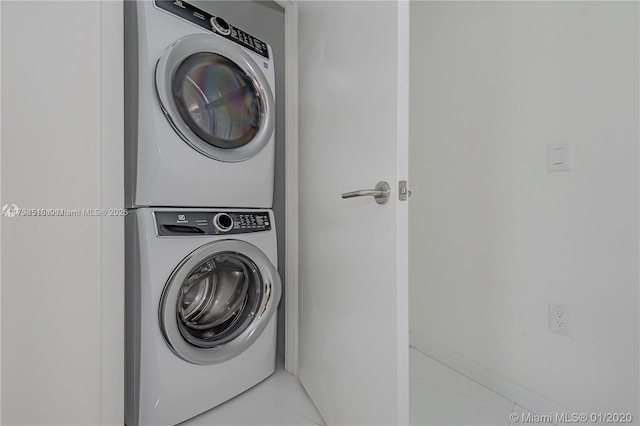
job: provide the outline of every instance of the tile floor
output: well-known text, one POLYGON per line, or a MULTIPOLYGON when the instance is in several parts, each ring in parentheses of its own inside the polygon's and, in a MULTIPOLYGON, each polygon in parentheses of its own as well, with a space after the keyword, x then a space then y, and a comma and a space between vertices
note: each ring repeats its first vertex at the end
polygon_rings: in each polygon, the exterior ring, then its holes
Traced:
MULTIPOLYGON (((531 412, 524 408, 442 364, 412 348, 410 352, 410 425, 475 425, 510 426, 517 424, 510 421, 511 413, 517 413, 520 419, 522 414, 531 412)), ((535 423, 539 425, 549 425, 544 423, 535 423)))
POLYGON ((298 379, 284 370, 283 360, 279 358, 276 370, 273 375, 249 390, 217 407, 187 421, 182 423, 181 426, 210 426, 214 425, 235 426, 245 425, 278 426, 291 426, 324 425, 322 418, 311 401, 298 379))
MULTIPOLYGON (((481 425, 512 426, 510 415, 515 412, 521 415, 529 411, 412 348, 410 352, 410 425, 481 425)), ((297 378, 285 372, 281 359, 275 373, 260 384, 227 402, 182 424, 182 426, 239 425, 293 426, 324 425, 322 418, 309 398, 297 378)))

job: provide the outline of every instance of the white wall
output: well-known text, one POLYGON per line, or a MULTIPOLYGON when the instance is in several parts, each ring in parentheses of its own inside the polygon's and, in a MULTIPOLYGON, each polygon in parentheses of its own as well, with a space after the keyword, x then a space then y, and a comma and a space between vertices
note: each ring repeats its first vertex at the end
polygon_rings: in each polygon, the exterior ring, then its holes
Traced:
POLYGON ((412 2, 412 38, 411 171, 412 196, 410 211, 411 330, 417 346, 484 378, 487 385, 510 382, 501 389, 522 389, 523 395, 509 394, 525 405, 537 395, 567 409, 591 412, 631 412, 639 420, 639 180, 638 2, 412 2), (548 331, 548 302, 562 303, 571 306, 572 338, 548 331), (547 143, 565 142, 570 145, 571 172, 546 173, 547 143))
MULTIPOLYGON (((101 224, 99 217, 2 217, 2 284, 2 424, 88 425, 101 423, 101 224)), ((22 2, 2 1, 2 123, 1 204, 14 203, 22 208, 101 208, 101 121, 101 101, 100 2, 22 2)))

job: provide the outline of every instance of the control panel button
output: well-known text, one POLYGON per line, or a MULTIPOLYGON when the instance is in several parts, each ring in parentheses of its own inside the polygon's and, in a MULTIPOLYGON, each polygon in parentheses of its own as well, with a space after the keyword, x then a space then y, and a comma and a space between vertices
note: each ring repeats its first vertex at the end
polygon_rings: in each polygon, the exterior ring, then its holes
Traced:
POLYGON ((234 222, 230 215, 226 213, 219 213, 215 215, 213 222, 216 228, 221 232, 228 232, 233 228, 234 222))
POLYGON ((210 20, 212 26, 215 31, 223 35, 229 35, 231 32, 231 28, 230 26, 223 18, 219 17, 212 17, 210 20))

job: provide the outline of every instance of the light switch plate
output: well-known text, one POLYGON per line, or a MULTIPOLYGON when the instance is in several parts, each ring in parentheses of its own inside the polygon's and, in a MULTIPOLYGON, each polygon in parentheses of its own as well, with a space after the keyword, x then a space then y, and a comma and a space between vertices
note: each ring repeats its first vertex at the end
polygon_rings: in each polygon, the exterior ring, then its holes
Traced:
POLYGON ((548 161, 547 166, 548 172, 552 172, 569 171, 569 147, 567 143, 552 143, 547 146, 548 161))

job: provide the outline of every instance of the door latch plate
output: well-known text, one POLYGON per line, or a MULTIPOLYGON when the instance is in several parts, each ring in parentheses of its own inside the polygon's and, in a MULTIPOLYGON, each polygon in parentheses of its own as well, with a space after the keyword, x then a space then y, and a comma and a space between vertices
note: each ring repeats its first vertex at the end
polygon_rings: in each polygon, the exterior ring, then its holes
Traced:
POLYGON ((408 188, 407 181, 403 180, 400 180, 398 186, 399 200, 402 201, 407 201, 407 200, 410 195, 410 191, 409 193, 408 188))

